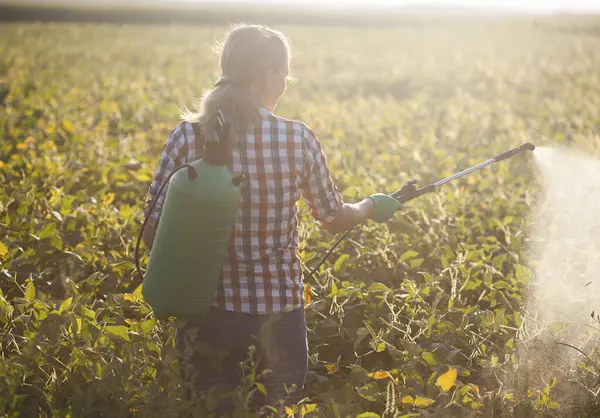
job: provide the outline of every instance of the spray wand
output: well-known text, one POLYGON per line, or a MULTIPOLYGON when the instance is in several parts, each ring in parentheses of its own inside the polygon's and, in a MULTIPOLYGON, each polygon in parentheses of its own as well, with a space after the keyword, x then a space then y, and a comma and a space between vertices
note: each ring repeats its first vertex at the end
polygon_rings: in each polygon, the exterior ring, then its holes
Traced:
MULTIPOLYGON (((407 202, 428 193, 434 192, 438 187, 490 165, 512 157, 524 151, 529 150, 533 151, 536 146, 530 143, 526 143, 521 146, 511 149, 502 153, 483 162, 431 184, 420 188, 416 188, 417 180, 411 180, 398 190, 390 195, 402 203, 407 202)), ((307 278, 311 277, 329 257, 353 229, 350 229, 337 239, 325 255, 319 261, 306 277, 307 278)))

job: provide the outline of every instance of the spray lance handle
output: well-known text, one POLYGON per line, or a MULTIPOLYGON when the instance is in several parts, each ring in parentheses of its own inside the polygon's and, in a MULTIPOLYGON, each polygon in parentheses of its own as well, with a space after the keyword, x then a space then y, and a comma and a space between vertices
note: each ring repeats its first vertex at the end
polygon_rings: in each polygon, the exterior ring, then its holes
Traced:
POLYGON ((416 188, 417 180, 414 179, 410 180, 398 190, 390 195, 402 203, 405 203, 418 197, 424 194, 432 192, 435 190, 435 183, 421 188, 416 188))

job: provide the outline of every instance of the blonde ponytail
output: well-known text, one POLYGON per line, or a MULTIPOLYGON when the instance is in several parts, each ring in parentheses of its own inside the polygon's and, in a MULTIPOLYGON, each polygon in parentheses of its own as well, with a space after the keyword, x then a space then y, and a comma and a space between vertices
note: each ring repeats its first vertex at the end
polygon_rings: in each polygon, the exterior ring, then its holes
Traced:
POLYGON ((192 123, 199 122, 205 135, 208 140, 214 140, 214 130, 217 120, 217 113, 220 109, 231 124, 233 136, 236 140, 246 135, 249 126, 257 123, 259 119, 260 95, 261 83, 268 71, 278 71, 289 64, 290 56, 289 44, 284 36, 278 32, 261 25, 237 25, 230 30, 221 49, 221 66, 222 76, 216 84, 214 89, 207 90, 193 111, 185 111, 180 115, 184 121, 192 123))

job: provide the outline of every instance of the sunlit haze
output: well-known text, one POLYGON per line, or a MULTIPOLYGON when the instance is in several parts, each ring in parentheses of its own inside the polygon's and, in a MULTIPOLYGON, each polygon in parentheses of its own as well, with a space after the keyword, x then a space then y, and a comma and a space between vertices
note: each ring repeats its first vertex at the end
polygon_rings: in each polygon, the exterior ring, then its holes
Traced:
MULTIPOLYGON (((520 11, 543 12, 561 11, 578 12, 600 12, 600 1, 596 0, 480 0, 360 0, 233 0, 222 0, 218 2, 237 3, 254 3, 302 6, 308 7, 347 8, 390 9, 409 7, 407 8, 445 9, 451 8, 506 11, 520 11)), ((208 2, 205 0, 183 0, 187 2, 208 2)))

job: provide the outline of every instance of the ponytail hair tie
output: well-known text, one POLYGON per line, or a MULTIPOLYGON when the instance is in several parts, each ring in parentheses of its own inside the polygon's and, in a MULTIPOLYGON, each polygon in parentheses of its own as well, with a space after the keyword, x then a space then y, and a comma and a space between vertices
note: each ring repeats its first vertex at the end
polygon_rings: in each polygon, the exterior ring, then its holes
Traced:
POLYGON ((230 76, 220 76, 215 83, 215 87, 223 86, 229 84, 234 84, 234 77, 230 76))

